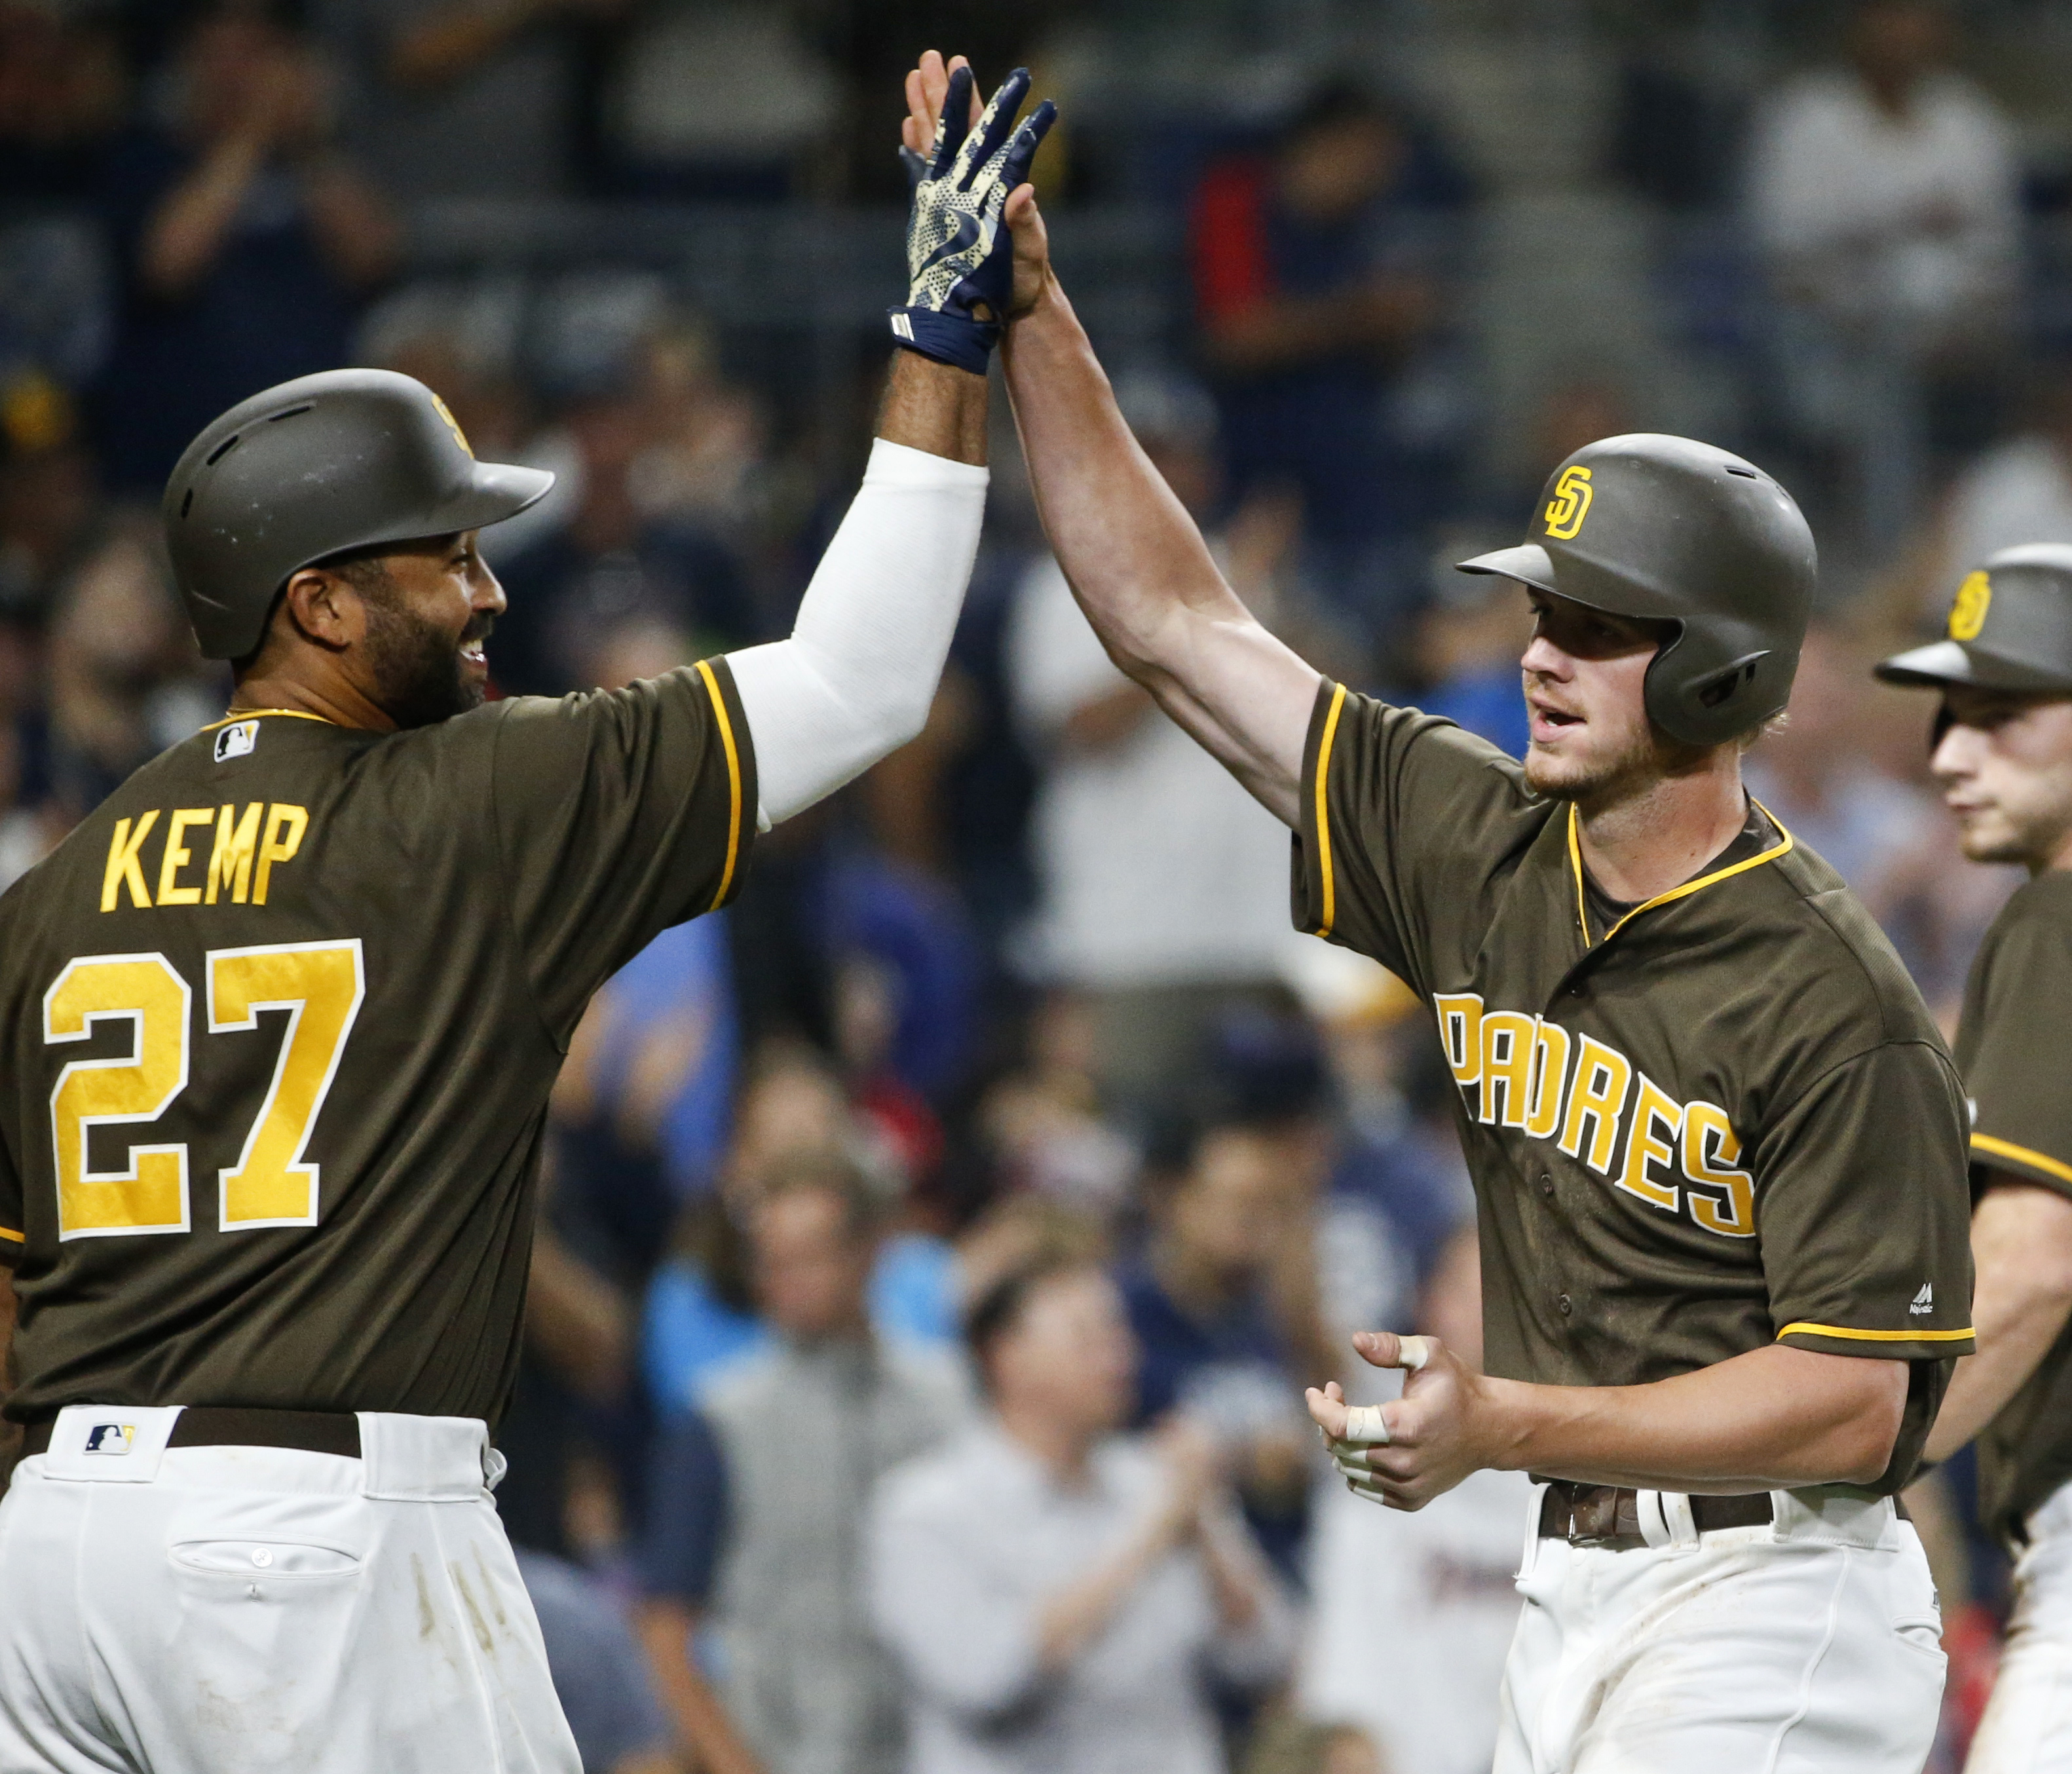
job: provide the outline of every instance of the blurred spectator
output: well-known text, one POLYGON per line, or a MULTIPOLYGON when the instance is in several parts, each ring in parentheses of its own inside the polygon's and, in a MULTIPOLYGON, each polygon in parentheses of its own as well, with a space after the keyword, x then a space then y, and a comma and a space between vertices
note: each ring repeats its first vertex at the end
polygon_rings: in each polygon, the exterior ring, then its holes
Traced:
POLYGON ((894 1774, 903 1739, 897 1676, 866 1627, 858 1562, 865 1496, 881 1473, 944 1440, 961 1418, 964 1400, 954 1367, 905 1355, 872 1335, 865 1302, 875 1245, 877 1206, 863 1173, 838 1157, 796 1159, 768 1178, 750 1216, 756 1298, 775 1338, 759 1353, 714 1375, 656 1453, 641 1636, 684 1743, 713 1774, 894 1774), (716 1640, 717 1686, 701 1669, 692 1641, 708 1624, 716 1640))
POLYGON ((738 1064, 738 1035, 724 915, 692 921, 665 932, 617 974, 593 1001, 574 1036, 555 1095, 556 1116, 565 1124, 598 1129, 615 1151, 656 1158, 667 1188, 665 1220, 673 1218, 676 1206, 713 1187, 724 1145, 738 1064))
POLYGON ((1255 1734, 1242 1766, 1242 1774, 1406 1774, 1400 1764, 1383 1760, 1371 1736, 1359 1725, 1315 1722, 1289 1713, 1266 1719, 1255 1734))
POLYGON ((1890 898, 1890 876, 1902 858, 1940 828, 1940 817, 1927 794, 1886 774, 1864 747, 1870 726, 1864 713, 1876 690, 1868 669, 1872 657, 1829 624, 1818 622, 1807 632, 1791 694, 1788 718, 1780 731, 1765 735, 1745 760, 1744 771, 1750 791, 1794 834, 1836 870, 1877 916, 1890 898))
POLYGON ((524 1340, 513 1394, 496 1433, 510 1467, 495 1495, 499 1512, 515 1545, 557 1555, 613 1560, 622 1555, 623 1492, 599 1456, 615 1452, 615 1433, 626 1430, 622 1413, 631 1390, 632 1315, 627 1295, 559 1235, 550 1214, 557 1179, 551 1163, 542 1179, 540 1211, 529 1260, 524 1340))
POLYGON ((656 438, 656 409, 643 383, 648 368, 637 344, 625 360, 596 367, 589 387, 573 395, 558 427, 574 455, 575 480, 551 528, 534 531, 518 552, 500 558, 498 568, 510 602, 492 657, 499 683, 510 693, 559 694, 599 681, 598 637, 635 621, 665 625, 686 637, 692 657, 755 639, 756 616, 740 562, 708 525, 652 516, 636 496, 639 467, 656 438))
POLYGON ((712 0, 663 0, 641 8, 619 51, 604 109, 615 183, 638 195, 671 199, 779 200, 789 195, 828 196, 837 189, 823 150, 842 109, 839 78, 798 27, 818 8, 716 2, 712 0))
MULTIPOLYGON (((1321 1175, 1316 1231, 1321 1303, 1334 1357, 1351 1332, 1389 1322, 1410 1307, 1440 1265, 1462 1226, 1474 1218, 1473 1196, 1453 1130, 1454 1087, 1440 1064, 1422 1006, 1403 984, 1375 966, 1353 990, 1339 986, 1330 1003, 1312 1001, 1330 1072, 1330 1097, 1283 1122, 1276 1139, 1290 1175, 1321 1175)), ((1351 1396, 1364 1402, 1369 1370, 1357 1364, 1342 1378, 1351 1396)))
POLYGON ((2023 429, 1984 451, 1957 475, 1922 553, 1901 622, 1942 625, 1954 588, 1968 571, 2001 549, 2028 542, 2072 542, 2072 357, 2061 356, 2031 371, 2030 405, 2023 429))
POLYGON ((1151 1205, 1152 1232, 1144 1254, 1120 1268, 1119 1288, 1141 1353, 1134 1421, 1150 1423, 1174 1413, 1224 1450, 1252 1525, 1276 1558, 1290 1562, 1305 1525, 1309 1459, 1316 1446, 1301 1407, 1302 1388, 1337 1376, 1338 1361, 1322 1319, 1315 1219, 1321 1178, 1312 1166, 1291 1171, 1285 1146, 1262 1125, 1215 1117, 1183 1131, 1174 1150, 1159 1155, 1173 1179, 1151 1205))
POLYGON ((181 449, 212 418, 251 393, 289 378, 344 363, 356 302, 393 270, 400 237, 388 209, 335 146, 331 92, 308 44, 254 0, 221 0, 186 27, 171 70, 171 122, 138 129, 114 152, 108 199, 125 288, 120 332, 103 388, 98 435, 115 488, 155 496, 181 449))
POLYGON ((874 1500, 868 1537, 871 1617, 906 1679, 911 1740, 903 1766, 912 1774, 1215 1774, 1225 1765, 1209 1685, 1215 1679, 1254 1691, 1278 1679, 1286 1665, 1293 1624, 1288 1607, 1219 1485, 1213 1445, 1198 1431, 1176 1426, 1156 1440, 1116 1434, 1129 1409, 1134 1356, 1114 1286, 1098 1269, 1050 1261, 1010 1271, 975 1303, 967 1322, 970 1346, 994 1414, 983 1427, 886 1480, 874 1500))
POLYGON ((1530 739, 1520 662, 1533 628, 1531 607, 1513 582, 1453 573, 1448 560, 1434 573, 1434 599, 1419 619, 1417 661, 1430 686, 1414 699, 1425 713, 1445 717, 1521 759, 1530 739))
POLYGON ((982 962, 968 912, 951 884, 929 871, 858 846, 843 847, 830 862, 822 883, 822 935, 833 968, 835 1042, 849 1080, 851 1097, 913 1187, 925 1188, 940 1159, 944 1136, 932 1105, 960 1083, 971 1057, 977 984, 982 962))
POLYGON ((646 389, 656 415, 652 441, 632 470, 631 490, 635 503, 652 518, 726 526, 738 525, 748 517, 754 479, 765 451, 765 418, 752 394, 725 378, 718 362, 716 343, 708 327, 680 313, 656 328, 644 345, 646 389))
POLYGON ((1938 0, 1858 0, 1850 19, 1848 68, 1803 77, 1778 94, 1758 134, 1750 174, 1749 201, 1785 306, 1786 399, 1802 435, 1840 451, 1852 475, 1863 542, 1881 552, 1906 531, 1919 507, 1931 450, 1975 445, 1988 435, 2018 273, 2018 174, 2008 123, 1987 95, 1947 67, 1951 19, 1938 0))
MULTIPOLYGON (((551 1104, 563 1175, 557 1216, 565 1228, 582 1227, 616 1274, 631 1285, 643 1285, 660 1257, 684 1205, 714 1188, 731 1117, 739 1064, 739 1031, 729 937, 729 913, 695 920, 665 931, 625 965, 594 998, 573 1035, 551 1104)), ((685 639, 665 626, 635 620, 598 636, 593 654, 599 687, 613 689, 689 662, 693 651, 685 639)))
POLYGON ((27 0, 7 0, 0 6, 0 212, 87 202, 96 194, 101 149, 119 123, 128 84, 113 22, 76 9, 27 0))
MULTIPOLYGON (((1527 1503, 1536 1493, 1523 1474, 1481 1471, 1416 1513, 1384 1509, 1331 1480, 1320 1496, 1307 1569, 1314 1603, 1298 1686, 1300 1708, 1312 1718, 1356 1721, 1378 1746, 1388 1774, 1485 1774, 1495 1745, 1498 1690, 1519 1607, 1514 1582, 1527 1503)), ((1455 1237, 1426 1287, 1415 1319, 1417 1330, 1437 1336, 1478 1369, 1481 1360, 1480 1292, 1476 1238, 1471 1226, 1455 1237)), ((1400 1377, 1388 1377, 1387 1397, 1397 1394, 1400 1377)))
POLYGON ((1461 193, 1389 109, 1358 86, 1337 80, 1314 92, 1290 121, 1272 155, 1212 167, 1194 196, 1190 223, 1194 289, 1202 355, 1215 377, 1233 500, 1264 484, 1299 492, 1324 587, 1373 629, 1385 628, 1407 595, 1400 561, 1384 561, 1379 545, 1410 536, 1433 501, 1388 424, 1385 397, 1433 331, 1441 294, 1435 269, 1435 221, 1461 193))
POLYGON ((651 1394, 665 1416, 689 1407, 709 1373, 739 1356, 762 1349, 767 1335, 754 1315, 742 1223, 767 1175, 783 1163, 807 1155, 842 1153, 856 1138, 845 1096, 830 1069, 805 1048, 775 1044, 757 1055, 747 1070, 735 1109, 731 1141, 713 1193, 689 1207, 679 1219, 675 1250, 657 1270, 648 1294, 643 1330, 643 1363, 651 1394))
POLYGON ((585 80, 604 27, 627 10, 627 0, 317 0, 324 34, 353 72, 353 139, 393 191, 408 202, 434 196, 534 200, 570 195, 577 187, 586 102, 585 80))
MULTIPOLYGON (((1005 657, 1018 723, 1042 772, 1030 832, 1041 899, 1024 939, 1025 968, 1038 980, 1081 994, 1094 1019, 1096 1081, 1110 1101, 1139 1108, 1190 1060, 1208 1023, 1231 997, 1269 986, 1294 936, 1289 921, 1285 829, 1109 661, 1054 561, 1046 557, 1022 579, 1009 619, 1005 657)), ((1201 517, 1214 501, 1213 418, 1200 393, 1183 383, 1125 377, 1120 393, 1133 430, 1182 502, 1201 517)))
POLYGON ((60 574, 73 563, 92 531, 99 504, 96 472, 71 398, 53 378, 28 368, 0 381, 0 621, 39 627, 47 617, 60 574))
POLYGON ((228 690, 220 668, 203 664, 174 595, 154 522, 141 517, 117 521, 74 570, 61 587, 49 624, 46 673, 50 784, 52 798, 70 820, 82 817, 138 766, 220 714, 228 690))
POLYGON ((876 1190, 882 1237, 878 1238, 867 1303, 874 1328, 885 1340, 912 1346, 954 1339, 955 1264, 942 1241, 896 1225, 889 1210, 899 1185, 882 1134, 857 1117, 839 1077, 820 1056, 794 1043, 771 1043, 751 1061, 735 1110, 732 1142, 718 1170, 718 1188, 686 1208, 679 1220, 674 1253, 657 1269, 648 1296, 643 1359, 651 1395, 665 1416, 693 1404, 710 1374, 737 1359, 767 1348, 770 1332, 754 1311, 744 1229, 769 1175, 795 1162, 845 1158, 860 1165, 876 1190))
POLYGON ((672 1751, 670 1734, 634 1636, 615 1605, 576 1564, 521 1547, 516 1551, 518 1567, 538 1619, 551 1675, 578 1748, 583 1774, 677 1774, 681 1766, 672 1751))
POLYGON ((1102 1114, 1096 1083, 1096 1020, 1087 1002, 1076 993, 1048 994, 1030 1013, 1026 1027, 1028 1052, 1024 1063, 990 1085, 975 1117, 1003 1192, 1027 1192, 1034 1200, 1100 1224, 1112 1224, 1131 1205, 1139 1158, 1134 1144, 1102 1114))

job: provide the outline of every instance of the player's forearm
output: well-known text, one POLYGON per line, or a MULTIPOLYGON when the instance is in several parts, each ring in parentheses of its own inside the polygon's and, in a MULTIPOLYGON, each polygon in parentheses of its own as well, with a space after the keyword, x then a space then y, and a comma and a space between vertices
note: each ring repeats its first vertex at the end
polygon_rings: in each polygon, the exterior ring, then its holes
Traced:
MULTIPOLYGON (((938 686, 978 545, 988 480, 983 467, 902 441, 926 428, 900 426, 900 438, 886 432, 875 448, 863 484, 809 584, 790 639, 729 656, 755 753, 761 817, 767 825, 782 821, 834 791, 922 731, 938 686)), ((914 358, 921 368, 961 374, 914 358)))
POLYGON ((1174 617, 1187 613, 1235 621, 1252 619, 1219 573, 1198 528, 1135 440, 1116 404, 1111 385, 1062 289, 1050 278, 1033 311, 1009 326, 1002 350, 1006 379, 1039 511, 1059 562, 1101 639, 1124 669, 1142 680, 1148 669, 1166 668, 1180 640, 1174 617))
POLYGON ((1490 1464, 1579 1481, 1725 1494, 1834 1483, 1870 1484, 1885 1472, 1901 1422, 1909 1373, 1906 1362, 1832 1356, 1774 1344, 1705 1369, 1649 1385, 1603 1388, 1544 1386, 1493 1379, 1481 1380, 1494 1456, 1490 1464))
POLYGON ((1033 310, 1009 326, 1003 351, 1007 380, 1040 513, 1063 573, 1091 624, 1118 666, 1152 692, 1166 713, 1227 767, 1275 814, 1293 824, 1298 813, 1296 784, 1318 674, 1255 620, 1220 575, 1197 528, 1127 429, 1104 374, 1060 288, 1049 278, 1033 310))
POLYGON ((2010 1180, 1988 1188, 1975 1210, 1971 1237, 1975 1278, 1973 1311, 1977 1352, 1960 1360, 1924 1451, 1930 1460, 1946 1459, 1984 1429, 2016 1395, 2056 1341, 2072 1314, 2072 1200, 2038 1186, 2010 1180))

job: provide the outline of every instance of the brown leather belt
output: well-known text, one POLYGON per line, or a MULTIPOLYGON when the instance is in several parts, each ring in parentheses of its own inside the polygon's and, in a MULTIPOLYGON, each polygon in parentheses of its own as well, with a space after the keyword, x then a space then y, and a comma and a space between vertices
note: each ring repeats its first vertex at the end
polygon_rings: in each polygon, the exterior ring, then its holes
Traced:
MULTIPOLYGON (((1636 1550, 1648 1545, 1641 1525, 1638 1492, 1633 1488, 1556 1480, 1549 1483, 1542 1500, 1539 1524, 1540 1537, 1563 1539, 1581 1546, 1607 1550, 1636 1550)), ((1692 1495, 1688 1499, 1694 1526, 1700 1533, 1732 1527, 1769 1525, 1774 1518, 1771 1496, 1766 1492, 1729 1496, 1692 1495)))
MULTIPOLYGON (((181 1411, 166 1444, 170 1448, 223 1446, 242 1446, 285 1448, 359 1459, 361 1451, 358 1418, 352 1414, 232 1407, 189 1406, 181 1411)), ((27 1426, 23 1435, 23 1457, 27 1459, 47 1451, 54 1425, 45 1422, 27 1426)), ((109 1407, 109 1416, 119 1415, 121 1406, 109 1407)))

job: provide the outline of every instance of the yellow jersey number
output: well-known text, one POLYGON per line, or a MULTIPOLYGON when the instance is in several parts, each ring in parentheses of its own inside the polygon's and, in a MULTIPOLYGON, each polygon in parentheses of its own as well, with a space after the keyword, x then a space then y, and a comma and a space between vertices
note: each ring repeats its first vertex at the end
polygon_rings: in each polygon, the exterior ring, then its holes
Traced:
MULTIPOLYGON (((162 953, 85 957, 68 962, 43 997, 44 1040, 51 1044, 86 1039, 97 1022, 127 1022, 132 1030, 129 1056, 68 1062, 60 1073, 51 1097, 60 1239, 187 1231, 191 1227, 187 1150, 182 1143, 130 1146, 120 1170, 92 1170, 88 1146, 94 1127, 156 1122, 189 1082, 191 988, 162 953)), ((317 1223, 320 1169, 303 1155, 365 992, 361 942, 351 940, 210 950, 204 960, 209 1032, 223 1035, 257 1031, 260 1010, 286 1010, 288 1021, 268 1090, 236 1164, 218 1172, 220 1225, 226 1231, 317 1223)))

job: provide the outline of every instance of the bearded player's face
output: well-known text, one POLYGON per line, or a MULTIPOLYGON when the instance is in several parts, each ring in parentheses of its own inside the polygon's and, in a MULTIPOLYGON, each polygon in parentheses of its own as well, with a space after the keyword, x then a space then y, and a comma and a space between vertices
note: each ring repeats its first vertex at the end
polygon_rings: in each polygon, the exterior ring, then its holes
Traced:
POLYGON ((1531 739, 1524 762, 1527 784, 1540 793, 1572 801, 1596 799, 1663 773, 1671 766, 1673 747, 1653 729, 1646 713, 1643 683, 1661 638, 1655 628, 1528 587, 1535 617, 1534 634, 1520 661, 1531 739))
POLYGON ((2037 869, 2054 866, 2072 854, 2072 698, 2022 695, 1951 685, 1945 694, 1941 727, 1930 765, 1959 822, 1964 854, 1975 862, 2022 863, 2037 869))
POLYGON ((405 545, 383 558, 384 574, 360 589, 368 619, 363 645, 373 698, 401 729, 430 725, 479 706, 487 693, 487 672, 483 643, 507 603, 500 586, 478 552, 476 532, 472 531, 405 545))

